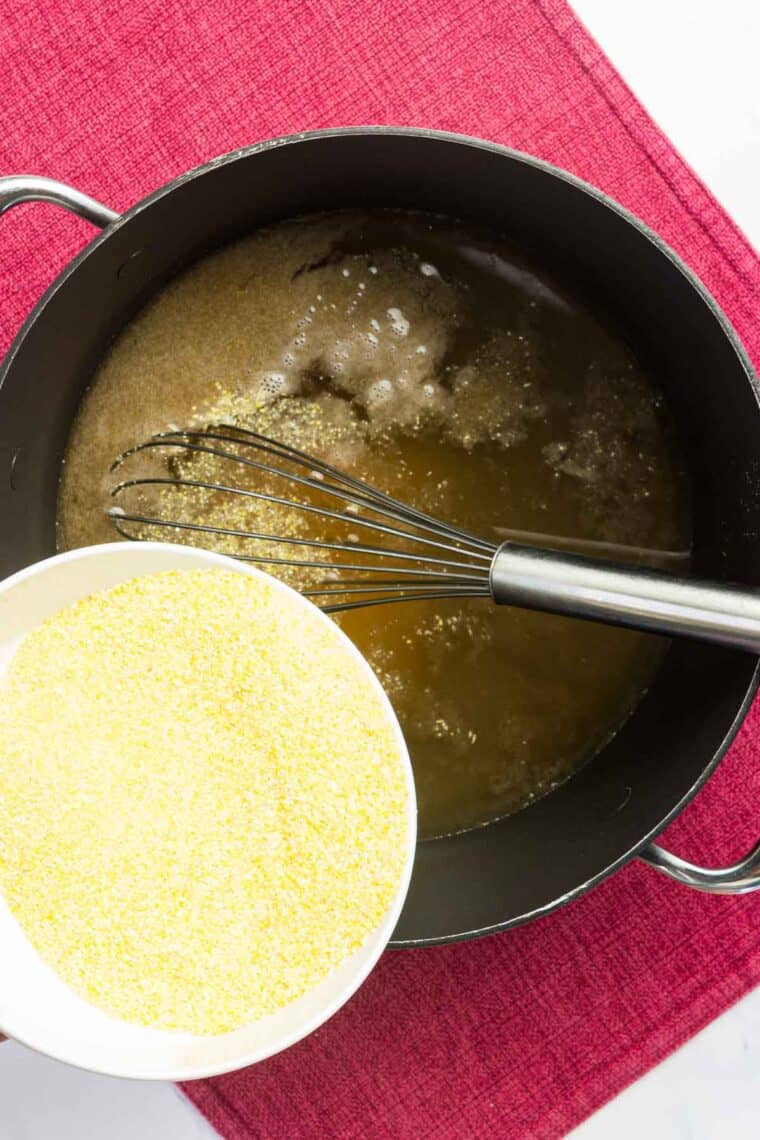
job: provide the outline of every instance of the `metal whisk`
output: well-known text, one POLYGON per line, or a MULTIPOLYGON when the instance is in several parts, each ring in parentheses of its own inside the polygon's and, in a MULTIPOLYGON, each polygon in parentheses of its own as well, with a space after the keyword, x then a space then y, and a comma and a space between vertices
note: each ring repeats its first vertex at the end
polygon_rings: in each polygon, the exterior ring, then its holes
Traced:
POLYGON ((224 425, 204 430, 166 431, 119 455, 111 470, 126 476, 127 466, 159 451, 165 466, 161 474, 136 472, 114 486, 109 514, 119 534, 133 540, 164 538, 210 546, 246 561, 269 565, 307 576, 298 587, 331 613, 392 602, 474 597, 669 635, 688 636, 760 653, 760 594, 734 586, 686 579, 638 565, 627 565, 510 540, 497 545, 442 521, 290 445, 242 428, 224 425), (284 517, 295 521, 275 533, 257 528, 260 515, 275 508, 278 525, 284 517), (328 528, 324 539, 299 533, 300 524, 307 516, 328 528), (236 523, 242 506, 251 517, 251 526, 227 525, 233 503, 236 523), (219 479, 219 471, 230 471, 230 479, 219 479))

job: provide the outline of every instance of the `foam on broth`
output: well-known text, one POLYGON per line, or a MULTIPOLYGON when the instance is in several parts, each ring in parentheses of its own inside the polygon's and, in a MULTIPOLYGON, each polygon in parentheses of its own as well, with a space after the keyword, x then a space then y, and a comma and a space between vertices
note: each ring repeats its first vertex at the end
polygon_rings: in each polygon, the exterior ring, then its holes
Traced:
MULTIPOLYGON (((66 456, 59 503, 60 546, 70 548, 116 537, 104 512, 115 477, 108 472, 114 456, 155 432, 174 427, 235 422, 308 450, 427 511, 496 542, 512 529, 682 553, 689 545, 686 477, 659 390, 622 339, 496 236, 436 217, 380 211, 315 216, 273 226, 207 257, 171 283, 122 331, 95 377, 73 428, 66 456)), ((394 703, 414 760, 423 835, 436 835, 475 825, 516 810, 566 779, 611 737, 641 697, 659 665, 666 643, 649 636, 472 600, 408 603, 348 613, 338 620, 374 666, 394 703)), ((213 521, 302 537, 325 537, 325 529, 307 518, 201 495, 168 503, 175 516, 213 521)), ((241 539, 205 541, 231 554, 246 551, 241 539)), ((153 530, 144 537, 205 540, 153 530)), ((282 574, 298 586, 304 572, 282 574)))

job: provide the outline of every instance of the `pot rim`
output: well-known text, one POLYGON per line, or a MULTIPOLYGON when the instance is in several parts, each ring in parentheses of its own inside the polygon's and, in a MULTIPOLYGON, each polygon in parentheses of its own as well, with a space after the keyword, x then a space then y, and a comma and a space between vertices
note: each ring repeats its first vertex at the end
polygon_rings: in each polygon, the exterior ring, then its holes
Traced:
MULTIPOLYGON (((10 345, 0 368, 0 395, 18 352, 46 305, 92 252, 139 214, 187 183, 216 169, 274 148, 319 140, 346 137, 377 136, 407 137, 479 149, 535 169, 594 199, 601 206, 612 211, 632 227, 674 266, 699 297, 732 347, 760 410, 760 381, 733 326, 719 304, 698 277, 668 243, 636 215, 592 184, 544 160, 507 146, 469 135, 426 128, 382 125, 357 125, 291 133, 264 140, 218 156, 181 174, 140 199, 110 223, 76 255, 47 288, 24 321, 10 345)), ((733 741, 747 714, 760 685, 760 659, 759 655, 747 689, 721 742, 693 784, 665 815, 643 837, 586 881, 548 903, 520 916, 455 934, 418 939, 390 940, 389 948, 445 944, 469 940, 509 929, 548 914, 590 890, 642 852, 683 810, 715 771, 733 741)))

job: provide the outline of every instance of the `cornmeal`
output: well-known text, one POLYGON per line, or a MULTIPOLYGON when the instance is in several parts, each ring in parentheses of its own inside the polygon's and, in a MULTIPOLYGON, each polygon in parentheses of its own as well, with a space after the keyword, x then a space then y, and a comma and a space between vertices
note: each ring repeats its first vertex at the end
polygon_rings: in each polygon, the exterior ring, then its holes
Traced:
POLYGON ((337 630, 266 580, 222 570, 171 571, 138 578, 65 608, 24 640, 0 686, 0 890, 37 951, 80 996, 120 1019, 164 1029, 216 1035, 274 1012, 317 984, 377 928, 397 890, 408 852, 408 795, 399 739, 386 705, 337 630))

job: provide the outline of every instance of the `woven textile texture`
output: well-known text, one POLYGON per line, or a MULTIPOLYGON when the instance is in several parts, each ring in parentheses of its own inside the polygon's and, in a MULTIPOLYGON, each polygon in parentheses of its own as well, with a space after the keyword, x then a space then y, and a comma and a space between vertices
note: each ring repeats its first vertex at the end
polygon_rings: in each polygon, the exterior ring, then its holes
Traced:
MULTIPOLYGON (((120 210, 194 164, 266 137, 328 126, 369 123, 420 125, 483 136, 546 158, 602 188, 655 228, 696 271, 730 316, 754 362, 760 366, 760 264, 750 245, 649 118, 563 0, 415 0, 138 0, 6 0, 0 30, 0 165, 3 173, 33 172, 61 178, 120 210)), ((633 863, 581 900, 528 927, 470 944, 386 954, 366 985, 340 1014, 304 1043, 250 1070, 186 1086, 184 1091, 228 1140, 520 1138, 557 1138, 671 1051, 760 980, 760 897, 725 899, 694 894, 633 863)), ((760 773, 756 757, 760 721, 756 706, 720 769, 668 833, 666 842, 685 856, 711 863, 734 860, 757 837, 760 773)), ((92 233, 86 224, 44 205, 16 209, 0 222, 0 349, 5 349, 31 305, 92 233)))

